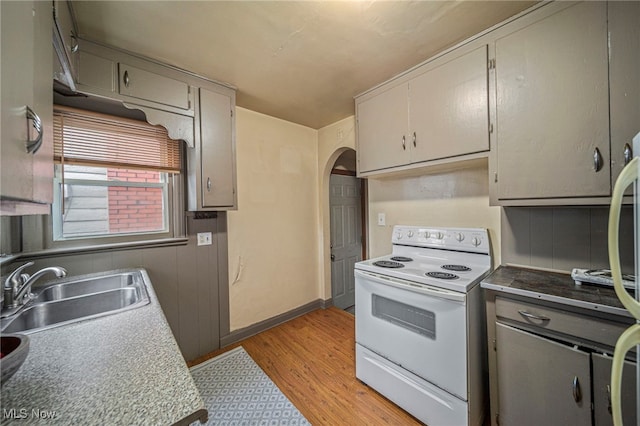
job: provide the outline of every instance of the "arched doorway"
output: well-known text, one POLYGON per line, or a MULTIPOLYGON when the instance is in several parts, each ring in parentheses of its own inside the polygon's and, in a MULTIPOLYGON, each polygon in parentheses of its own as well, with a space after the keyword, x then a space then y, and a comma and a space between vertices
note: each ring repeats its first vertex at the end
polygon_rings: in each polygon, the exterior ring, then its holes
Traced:
POLYGON ((354 273, 354 263, 363 259, 363 254, 365 250, 364 227, 364 197, 365 181, 356 177, 356 159, 354 150, 348 149, 339 156, 332 167, 329 182, 330 232, 331 274, 331 294, 333 305, 353 313, 355 302, 354 273))

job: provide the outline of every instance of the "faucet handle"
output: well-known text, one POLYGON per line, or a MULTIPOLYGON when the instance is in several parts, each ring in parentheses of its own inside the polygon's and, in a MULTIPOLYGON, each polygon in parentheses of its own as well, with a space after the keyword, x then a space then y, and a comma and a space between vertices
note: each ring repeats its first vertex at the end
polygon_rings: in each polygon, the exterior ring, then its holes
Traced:
POLYGON ((14 288, 18 285, 20 285, 26 281, 29 277, 28 273, 23 274, 22 271, 26 268, 34 265, 34 261, 30 261, 20 266, 13 271, 5 281, 5 288, 14 288))

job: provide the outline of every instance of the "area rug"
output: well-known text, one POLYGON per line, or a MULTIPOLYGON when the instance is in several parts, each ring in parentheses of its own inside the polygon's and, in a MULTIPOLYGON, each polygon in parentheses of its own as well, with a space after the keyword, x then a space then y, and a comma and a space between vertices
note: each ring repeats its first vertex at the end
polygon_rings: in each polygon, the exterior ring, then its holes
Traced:
MULTIPOLYGON (((297 409, 254 361, 241 346, 191 368, 190 372, 199 390, 209 414, 207 425, 304 425, 310 424, 297 409)), ((197 421, 191 425, 200 425, 197 421)))

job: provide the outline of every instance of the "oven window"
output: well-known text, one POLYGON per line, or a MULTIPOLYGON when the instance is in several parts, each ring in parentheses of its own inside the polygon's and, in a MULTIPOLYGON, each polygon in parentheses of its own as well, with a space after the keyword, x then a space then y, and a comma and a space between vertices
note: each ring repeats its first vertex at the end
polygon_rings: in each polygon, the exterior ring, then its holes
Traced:
POLYGON ((373 316, 384 320, 411 331, 435 340, 436 335, 435 320, 436 322, 435 313, 374 294, 372 296, 372 312, 373 316))

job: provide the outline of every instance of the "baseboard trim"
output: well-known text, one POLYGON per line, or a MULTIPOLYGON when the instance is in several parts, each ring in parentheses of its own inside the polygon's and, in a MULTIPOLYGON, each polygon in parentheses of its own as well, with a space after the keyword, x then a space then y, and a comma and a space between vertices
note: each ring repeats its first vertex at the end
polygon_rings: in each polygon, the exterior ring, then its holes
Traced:
POLYGON ((222 348, 252 336, 281 324, 285 322, 315 310, 320 309, 325 309, 334 305, 331 299, 324 300, 318 299, 271 318, 259 322, 238 330, 232 332, 225 336, 221 336, 220 341, 220 347, 222 348))

